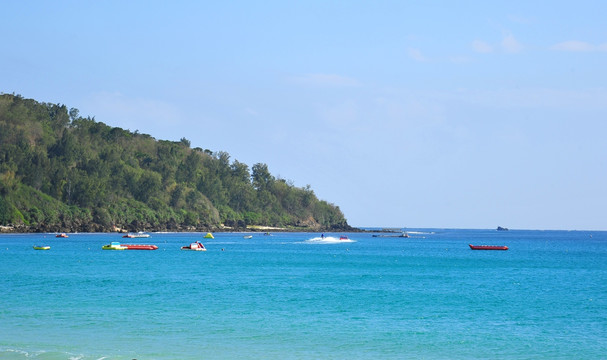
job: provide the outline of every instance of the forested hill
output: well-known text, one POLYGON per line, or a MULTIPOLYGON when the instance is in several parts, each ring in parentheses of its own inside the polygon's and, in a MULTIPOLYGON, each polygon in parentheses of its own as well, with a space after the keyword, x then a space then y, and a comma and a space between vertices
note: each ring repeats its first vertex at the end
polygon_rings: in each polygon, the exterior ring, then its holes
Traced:
POLYGON ((42 103, 16 95, 0 94, 0 225, 14 227, 19 231, 113 231, 117 229, 157 231, 240 229, 253 225, 280 227, 303 230, 340 230, 351 229, 337 206, 318 199, 310 187, 300 188, 285 180, 273 176, 263 162, 250 167, 236 160, 231 161, 228 153, 192 148, 185 137, 178 142, 158 140, 148 135, 109 126, 90 117, 81 117, 76 109, 68 109, 65 105, 42 103))

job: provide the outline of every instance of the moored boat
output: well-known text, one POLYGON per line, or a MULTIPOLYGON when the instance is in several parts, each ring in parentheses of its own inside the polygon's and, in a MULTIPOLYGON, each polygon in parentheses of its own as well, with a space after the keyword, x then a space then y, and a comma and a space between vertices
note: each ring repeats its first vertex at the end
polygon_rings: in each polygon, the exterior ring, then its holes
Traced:
POLYGON ((126 248, 126 250, 154 250, 158 249, 158 246, 150 244, 122 244, 120 245, 126 248))
POLYGON ((56 237, 59 238, 68 238, 68 235, 65 233, 60 233, 62 234, 57 234, 56 237))
POLYGON ((135 233, 129 233, 123 236, 123 238, 149 238, 150 236, 150 235, 143 232, 139 232, 135 233))
POLYGON ((127 248, 121 245, 120 242, 111 242, 110 244, 104 245, 102 247, 103 250, 126 250, 127 248))
POLYGON ((469 244, 469 247, 473 250, 508 250, 508 248, 507 246, 495 245, 475 245, 469 244))
POLYGON ((50 250, 50 246, 40 246, 36 245, 32 247, 34 248, 32 249, 37 250, 50 250))
POLYGON ((195 242, 190 244, 191 245, 186 246, 182 246, 181 249, 182 250, 202 251, 207 251, 203 244, 198 241, 195 242))

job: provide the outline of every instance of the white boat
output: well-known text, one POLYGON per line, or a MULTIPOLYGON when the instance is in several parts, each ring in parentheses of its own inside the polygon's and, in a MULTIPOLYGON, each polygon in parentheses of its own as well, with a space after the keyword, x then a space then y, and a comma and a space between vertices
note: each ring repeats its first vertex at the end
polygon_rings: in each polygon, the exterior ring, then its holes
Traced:
POLYGON ((123 236, 123 238, 149 238, 150 236, 150 235, 143 232, 139 232, 135 233, 129 233, 123 236))
POLYGON ((251 235, 246 235, 242 237, 245 239, 250 239, 254 237, 251 235))
POLYGON ((187 246, 183 246, 182 245, 181 250, 203 251, 207 251, 203 244, 197 241, 187 246))

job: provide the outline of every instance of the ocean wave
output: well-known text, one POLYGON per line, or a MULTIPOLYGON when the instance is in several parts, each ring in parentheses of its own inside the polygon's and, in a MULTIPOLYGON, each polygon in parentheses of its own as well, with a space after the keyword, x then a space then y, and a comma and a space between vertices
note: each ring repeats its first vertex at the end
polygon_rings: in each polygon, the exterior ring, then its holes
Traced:
MULTIPOLYGON (((64 352, 53 351, 39 350, 34 350, 30 351, 18 349, 4 348, 0 348, 0 359, 12 359, 16 360, 21 359, 34 359, 55 360, 53 359, 62 360, 84 360, 87 358, 83 355, 79 354, 80 355, 64 352)), ((90 357, 91 360, 101 360, 108 358, 104 357, 97 359, 94 357, 90 357)))

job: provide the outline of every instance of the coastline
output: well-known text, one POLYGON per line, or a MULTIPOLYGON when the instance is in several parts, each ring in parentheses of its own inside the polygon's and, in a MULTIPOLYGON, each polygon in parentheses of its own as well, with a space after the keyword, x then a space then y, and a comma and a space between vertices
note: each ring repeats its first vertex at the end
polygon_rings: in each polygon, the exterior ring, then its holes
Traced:
POLYGON ((37 226, 19 225, 0 225, 0 233, 101 233, 125 233, 142 231, 147 232, 199 232, 204 233, 209 232, 224 233, 235 232, 252 232, 256 233, 265 232, 366 232, 366 230, 349 226, 339 227, 285 227, 254 225, 247 225, 246 227, 214 226, 131 226, 122 227, 114 226, 110 228, 95 226, 97 224, 91 224, 75 227, 68 227, 42 224, 37 226))

